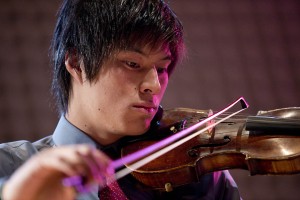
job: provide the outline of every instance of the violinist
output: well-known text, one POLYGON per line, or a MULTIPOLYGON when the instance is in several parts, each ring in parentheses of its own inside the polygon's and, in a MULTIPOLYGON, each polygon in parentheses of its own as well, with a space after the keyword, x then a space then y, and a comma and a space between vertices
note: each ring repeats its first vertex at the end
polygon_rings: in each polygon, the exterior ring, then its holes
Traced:
POLYGON ((137 136, 149 131, 151 122, 156 114, 174 68, 184 53, 183 30, 181 23, 168 5, 162 0, 64 0, 59 11, 51 47, 51 51, 53 67, 53 82, 52 87, 60 114, 60 119, 52 135, 32 143, 28 141, 18 141, 0 144, 0 153, 1 199, 7 200, 62 199, 66 200, 77 199, 87 200, 98 199, 224 199, 241 199, 236 185, 228 171, 214 172, 203 176, 198 183, 193 183, 176 188, 171 192, 158 191, 148 188, 129 175, 106 186, 106 178, 115 172, 109 167, 110 161, 120 157, 120 146, 124 137, 137 136), (84 189, 80 192, 73 187, 64 185, 63 179, 74 176, 84 177, 84 189))

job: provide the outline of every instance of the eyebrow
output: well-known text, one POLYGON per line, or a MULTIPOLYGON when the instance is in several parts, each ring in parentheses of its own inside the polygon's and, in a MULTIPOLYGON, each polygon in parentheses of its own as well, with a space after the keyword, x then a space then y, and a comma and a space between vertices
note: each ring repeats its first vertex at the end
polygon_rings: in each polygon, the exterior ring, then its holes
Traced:
MULTIPOLYGON (((127 51, 130 51, 138 53, 144 55, 142 56, 147 56, 147 54, 140 49, 136 48, 129 48, 131 49, 127 49, 127 51)), ((172 56, 171 55, 167 55, 160 60, 168 60, 172 61, 172 56)))

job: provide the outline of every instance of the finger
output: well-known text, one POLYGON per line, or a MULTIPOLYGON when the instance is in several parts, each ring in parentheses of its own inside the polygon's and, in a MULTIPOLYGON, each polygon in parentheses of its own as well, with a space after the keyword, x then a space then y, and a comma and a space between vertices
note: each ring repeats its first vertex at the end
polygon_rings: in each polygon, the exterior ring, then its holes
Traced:
POLYGON ((81 175, 82 176, 87 177, 92 177, 92 174, 88 165, 83 157, 80 152, 82 151, 86 151, 88 147, 84 146, 77 146, 75 145, 73 146, 57 147, 57 148, 46 150, 41 153, 37 156, 35 158, 32 162, 38 163, 37 164, 37 166, 42 168, 46 170, 52 170, 63 173, 67 176, 81 175))
POLYGON ((102 185, 106 184, 106 176, 113 174, 113 170, 108 170, 109 165, 111 161, 110 158, 100 151, 91 146, 87 145, 77 145, 76 147, 76 151, 72 152, 71 153, 68 157, 65 157, 63 161, 69 164, 72 170, 73 168, 72 173, 76 172, 83 177, 82 177, 84 184, 87 184, 95 181, 100 184, 102 185))
POLYGON ((111 159, 106 155, 102 152, 95 149, 93 152, 93 158, 97 165, 98 169, 97 179, 99 184, 102 186, 108 185, 107 184, 107 180, 110 179, 111 175, 112 177, 114 173, 114 169, 111 166, 111 159))
POLYGON ((77 152, 88 168, 90 176, 89 182, 95 181, 101 183, 105 181, 104 174, 101 168, 98 164, 98 162, 96 158, 94 156, 94 151, 96 151, 96 149, 94 148, 83 147, 77 152))
POLYGON ((114 170, 110 165, 112 161, 111 160, 107 155, 102 152, 95 149, 94 149, 92 153, 93 153, 93 158, 95 161, 97 165, 99 170, 102 174, 106 176, 110 176, 114 174, 114 170))
POLYGON ((89 166, 95 180, 101 185, 107 184, 106 183, 106 177, 111 176, 114 172, 114 170, 110 168, 111 159, 106 155, 102 152, 92 147, 93 148, 85 149, 83 148, 81 152, 80 150, 80 153, 83 158, 89 166))

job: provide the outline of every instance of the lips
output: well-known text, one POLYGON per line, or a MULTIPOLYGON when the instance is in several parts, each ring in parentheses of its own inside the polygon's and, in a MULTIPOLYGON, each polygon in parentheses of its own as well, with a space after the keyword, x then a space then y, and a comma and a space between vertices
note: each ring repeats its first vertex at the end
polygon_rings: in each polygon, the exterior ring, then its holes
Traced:
POLYGON ((155 113, 157 109, 157 108, 158 107, 153 104, 137 104, 132 106, 134 107, 134 108, 139 110, 140 111, 150 113, 155 113))

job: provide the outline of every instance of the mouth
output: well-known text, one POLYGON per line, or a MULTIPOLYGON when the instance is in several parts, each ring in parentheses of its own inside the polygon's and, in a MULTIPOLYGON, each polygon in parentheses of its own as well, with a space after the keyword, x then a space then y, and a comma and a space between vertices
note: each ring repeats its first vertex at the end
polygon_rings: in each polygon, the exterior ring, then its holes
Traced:
POLYGON ((157 109, 157 106, 153 105, 140 104, 138 105, 133 105, 133 108, 138 111, 148 114, 151 114, 156 113, 157 109))

